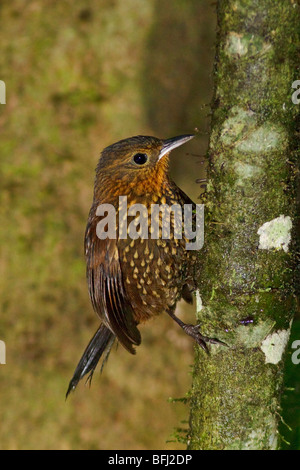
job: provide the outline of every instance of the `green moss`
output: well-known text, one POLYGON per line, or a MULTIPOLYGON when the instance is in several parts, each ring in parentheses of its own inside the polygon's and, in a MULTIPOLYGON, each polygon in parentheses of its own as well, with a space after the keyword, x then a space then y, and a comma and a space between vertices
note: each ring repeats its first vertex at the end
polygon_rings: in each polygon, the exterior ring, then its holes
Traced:
POLYGON ((240 34, 235 32, 230 32, 227 37, 224 49, 226 54, 233 57, 238 58, 242 56, 248 55, 252 56, 259 53, 267 52, 272 47, 270 43, 266 42, 263 38, 251 33, 240 34))
POLYGON ((295 144, 294 119, 298 111, 291 103, 291 86, 297 65, 295 52, 299 39, 299 10, 288 0, 277 2, 266 0, 254 3, 246 0, 227 0, 218 2, 219 30, 215 76, 215 99, 213 105, 212 130, 209 153, 208 184, 204 200, 206 207, 206 228, 204 249, 202 253, 199 281, 202 309, 197 313, 201 328, 207 336, 219 338, 229 346, 212 345, 210 357, 204 362, 200 352, 196 359, 192 396, 190 449, 274 449, 277 445, 277 427, 284 354, 292 317, 296 310, 293 281, 295 254, 291 249, 291 230, 296 218, 293 169, 287 163, 290 157, 290 147, 295 144))
POLYGON ((274 150, 280 148, 284 140, 285 134, 285 130, 280 126, 275 126, 267 123, 254 131, 244 139, 236 146, 236 150, 244 153, 251 152, 269 152, 274 150))
POLYGON ((220 449, 273 449, 277 447, 276 433, 278 417, 276 410, 276 384, 278 380, 276 368, 270 370, 264 361, 264 354, 260 351, 251 349, 246 352, 241 348, 236 348, 234 352, 221 350, 216 354, 211 356, 210 361, 199 360, 198 368, 195 370, 193 386, 191 393, 191 404, 199 409, 199 414, 192 415, 189 442, 189 449, 220 449), (200 397, 198 392, 200 386, 204 390, 200 397), (223 371, 220 376, 220 367, 223 371), (200 379, 205 376, 205 381, 200 379))
POLYGON ((234 166, 234 169, 238 176, 238 180, 237 178, 236 183, 238 185, 243 185, 245 184, 245 180, 249 179, 254 178, 256 179, 262 172, 261 168, 254 165, 251 165, 247 163, 241 162, 236 162, 234 166))
MULTIPOLYGON (((233 106, 229 112, 229 117, 223 122, 220 138, 222 142, 226 145, 230 145, 237 141, 245 135, 251 129, 253 129, 256 122, 255 114, 251 111, 237 106, 233 106)), ((211 141, 213 143, 213 135, 211 141)))

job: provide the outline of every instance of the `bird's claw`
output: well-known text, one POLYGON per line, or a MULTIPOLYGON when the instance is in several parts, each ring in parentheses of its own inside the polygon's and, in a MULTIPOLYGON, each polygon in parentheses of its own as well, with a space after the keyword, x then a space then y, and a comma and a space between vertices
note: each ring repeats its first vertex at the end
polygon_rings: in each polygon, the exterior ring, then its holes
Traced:
POLYGON ((199 330, 200 324, 194 325, 189 324, 185 324, 183 327, 184 331, 195 340, 200 347, 207 353, 209 353, 206 342, 207 343, 216 344, 220 344, 224 346, 228 346, 223 342, 215 338, 212 338, 202 335, 199 330))

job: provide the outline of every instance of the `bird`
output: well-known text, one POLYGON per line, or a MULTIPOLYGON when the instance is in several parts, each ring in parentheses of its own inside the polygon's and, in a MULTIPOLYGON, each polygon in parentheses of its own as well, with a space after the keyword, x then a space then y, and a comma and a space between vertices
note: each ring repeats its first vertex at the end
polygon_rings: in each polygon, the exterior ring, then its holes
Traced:
MULTIPOLYGON (((129 353, 134 354, 141 341, 138 325, 159 314, 167 314, 207 352, 207 342, 214 343, 219 341, 202 335, 199 330, 199 325, 186 324, 174 314, 176 303, 182 298, 190 304, 193 300, 193 293, 196 289, 197 252, 185 249, 187 240, 183 234, 181 238, 174 237, 174 216, 170 217, 171 227, 169 238, 163 238, 163 220, 160 214, 158 237, 121 237, 117 232, 115 237, 98 237, 97 226, 102 219, 98 207, 113 207, 120 214, 120 197, 125 197, 128 208, 141 203, 146 208, 149 219, 152 205, 171 207, 175 204, 182 208, 188 203, 195 209, 195 204, 172 180, 169 175, 170 152, 194 138, 193 133, 165 139, 140 135, 121 140, 107 147, 102 151, 96 170, 93 202, 89 213, 85 235, 85 243, 86 274, 91 303, 101 322, 99 327, 86 348, 77 366, 68 388, 66 396, 75 389, 80 380, 89 373, 88 380, 92 377, 99 360, 103 356, 102 368, 107 359, 113 344, 117 340, 129 353)), ((120 223, 116 217, 118 228, 120 223)), ((129 217, 127 223, 133 219, 129 217)))

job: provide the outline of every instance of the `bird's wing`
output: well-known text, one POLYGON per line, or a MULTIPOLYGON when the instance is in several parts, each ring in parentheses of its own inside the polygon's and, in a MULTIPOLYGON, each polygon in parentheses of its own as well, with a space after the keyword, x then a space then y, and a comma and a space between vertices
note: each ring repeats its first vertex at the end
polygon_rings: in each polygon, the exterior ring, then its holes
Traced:
POLYGON ((113 332, 124 347, 131 353, 136 353, 132 345, 139 345, 141 341, 141 337, 134 318, 134 312, 127 295, 124 286, 120 264, 117 240, 112 239, 108 239, 103 240, 99 239, 96 233, 96 228, 99 218, 90 216, 87 227, 85 239, 85 250, 87 265, 87 277, 90 296, 94 309, 108 328, 113 332))
POLYGON ((193 205, 194 208, 195 206, 195 204, 186 193, 182 190, 174 183, 173 184, 173 190, 176 194, 177 192, 177 196, 181 202, 181 204, 189 204, 193 205))

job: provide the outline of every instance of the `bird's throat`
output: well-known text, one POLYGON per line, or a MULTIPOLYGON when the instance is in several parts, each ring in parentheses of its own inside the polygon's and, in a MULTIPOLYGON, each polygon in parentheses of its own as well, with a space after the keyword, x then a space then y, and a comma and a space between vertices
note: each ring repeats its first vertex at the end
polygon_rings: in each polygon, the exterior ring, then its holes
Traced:
POLYGON ((153 168, 149 168, 144 170, 136 170, 130 178, 127 178, 126 175, 121 178, 112 178, 104 175, 100 178, 100 182, 95 189, 95 199, 102 203, 112 203, 121 196, 126 196, 130 199, 146 195, 164 194, 167 188, 170 184, 170 180, 168 174, 169 160, 167 156, 166 156, 156 164, 153 168))

